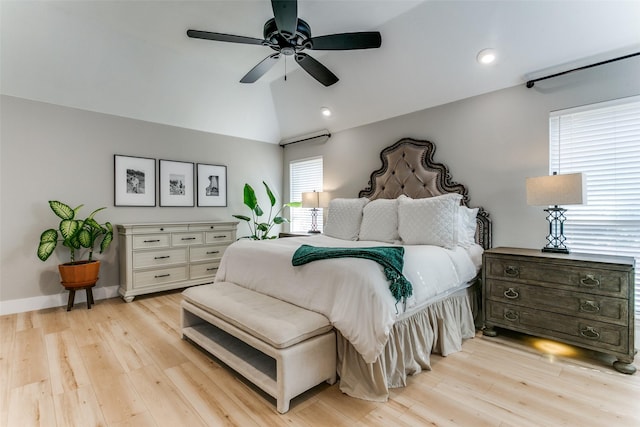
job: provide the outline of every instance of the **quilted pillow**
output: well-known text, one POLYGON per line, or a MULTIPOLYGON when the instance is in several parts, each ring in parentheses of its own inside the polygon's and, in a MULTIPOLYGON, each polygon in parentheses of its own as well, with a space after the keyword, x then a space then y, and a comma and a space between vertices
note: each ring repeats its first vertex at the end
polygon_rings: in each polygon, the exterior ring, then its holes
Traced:
POLYGON ((457 231, 459 222, 458 211, 462 195, 455 193, 451 193, 435 197, 419 199, 412 199, 405 196, 398 197, 398 221, 400 237, 405 244, 414 245, 422 244, 439 246, 449 249, 454 248, 457 244, 457 231))
POLYGON ((476 217, 477 219, 478 208, 471 209, 465 206, 460 206, 458 212, 459 221, 458 228, 458 245, 466 248, 475 243, 475 236, 477 225, 476 217))
POLYGON ((346 240, 357 240, 359 234, 363 213, 363 208, 370 201, 366 198, 348 199, 342 198, 338 198, 330 201, 328 208, 328 214, 327 221, 324 228, 324 234, 336 238, 346 240))
POLYGON ((359 240, 367 240, 393 243, 399 240, 398 227, 397 199, 378 199, 367 203, 363 210, 363 217, 359 235, 359 240))

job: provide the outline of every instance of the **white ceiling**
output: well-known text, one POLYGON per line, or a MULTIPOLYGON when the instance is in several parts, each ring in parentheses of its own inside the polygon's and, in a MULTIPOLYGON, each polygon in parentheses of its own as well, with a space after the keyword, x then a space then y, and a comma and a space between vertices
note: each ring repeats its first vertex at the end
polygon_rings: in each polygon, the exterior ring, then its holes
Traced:
POLYGON ((269 0, 202 1, 120 1, 94 0, 0 1, 1 45, 0 89, 3 94, 198 130, 270 142, 326 128, 334 132, 519 84, 542 71, 556 71, 640 50, 640 1, 507 1, 299 0, 298 15, 310 24, 313 35, 358 31, 381 31, 382 48, 357 51, 310 52, 341 79, 328 89, 309 76, 290 58, 285 63, 283 59, 256 84, 238 83, 245 73, 273 51, 266 47, 190 39, 185 34, 188 28, 262 38, 263 23, 273 16, 269 0), (478 50, 490 47, 498 50, 498 61, 489 67, 479 65, 475 59, 478 50), (335 114, 327 120, 318 112, 322 106, 330 107, 335 114))

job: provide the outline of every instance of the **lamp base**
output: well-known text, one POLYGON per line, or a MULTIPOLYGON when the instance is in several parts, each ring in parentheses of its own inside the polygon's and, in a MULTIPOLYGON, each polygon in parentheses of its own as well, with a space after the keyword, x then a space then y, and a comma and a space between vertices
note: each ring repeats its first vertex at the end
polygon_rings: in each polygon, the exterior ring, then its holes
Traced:
POLYGON ((553 253, 557 253, 568 254, 570 253, 569 249, 565 248, 564 248, 545 247, 541 249, 542 252, 553 253))

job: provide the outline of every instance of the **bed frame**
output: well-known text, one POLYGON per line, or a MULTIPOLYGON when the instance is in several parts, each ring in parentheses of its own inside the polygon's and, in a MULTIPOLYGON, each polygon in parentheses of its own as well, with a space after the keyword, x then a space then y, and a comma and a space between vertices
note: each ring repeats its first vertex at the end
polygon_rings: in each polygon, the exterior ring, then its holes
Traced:
MULTIPOLYGON (((460 193, 463 197, 461 204, 468 206, 469 200, 468 189, 463 185, 452 181, 448 167, 433 160, 436 147, 431 141, 403 138, 380 152, 382 164, 380 168, 371 173, 367 187, 359 192, 359 197, 366 197, 372 200, 381 198, 394 199, 403 194, 412 198, 423 198, 432 197, 448 193, 460 193)), ((492 248, 491 235, 491 220, 488 213, 480 206, 477 216, 476 242, 485 249, 492 248)))

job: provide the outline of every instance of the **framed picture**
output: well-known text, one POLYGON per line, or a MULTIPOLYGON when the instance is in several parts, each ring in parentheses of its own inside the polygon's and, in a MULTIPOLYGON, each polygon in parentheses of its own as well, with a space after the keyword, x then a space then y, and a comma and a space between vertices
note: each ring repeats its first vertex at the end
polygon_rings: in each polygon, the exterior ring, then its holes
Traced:
POLYGON ((156 207, 156 160, 151 158, 136 157, 119 155, 114 155, 114 206, 141 206, 156 207))
POLYGON ((160 190, 160 206, 175 206, 194 207, 194 163, 177 161, 163 160, 159 160, 160 190))
POLYGON ((197 164, 197 205, 200 207, 223 207, 227 206, 227 187, 226 166, 205 164, 197 164))

